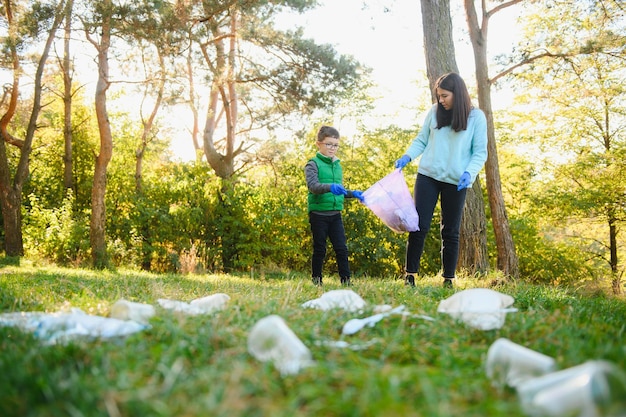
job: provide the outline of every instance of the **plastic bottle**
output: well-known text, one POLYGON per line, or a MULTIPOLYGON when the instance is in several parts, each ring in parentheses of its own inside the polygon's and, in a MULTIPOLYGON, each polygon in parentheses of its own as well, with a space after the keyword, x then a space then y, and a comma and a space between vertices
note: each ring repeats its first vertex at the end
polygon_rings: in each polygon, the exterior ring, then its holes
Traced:
POLYGON ((248 350, 250 354, 260 361, 265 362, 273 362, 274 366, 280 371, 281 375, 286 375, 298 373, 302 368, 309 366, 313 363, 312 356, 310 351, 287 325, 282 317, 275 315, 270 315, 258 321, 253 327, 249 333, 248 338, 248 350))
POLYGON ((129 300, 121 299, 114 303, 111 307, 110 317, 122 320, 131 320, 139 323, 146 324, 149 320, 149 319, 155 315, 155 309, 153 305, 127 301, 129 300))
POLYGON ((592 360, 576 366, 527 380, 518 385, 517 391, 520 402, 525 412, 534 417, 626 417, 626 375, 612 363, 600 360, 592 360))
POLYGON ((514 388, 520 383, 527 379, 543 375, 555 371, 556 367, 555 360, 548 356, 513 342, 505 338, 500 338, 491 345, 488 351, 486 361, 486 373, 488 377, 492 382, 494 386, 501 387, 508 386, 514 388))

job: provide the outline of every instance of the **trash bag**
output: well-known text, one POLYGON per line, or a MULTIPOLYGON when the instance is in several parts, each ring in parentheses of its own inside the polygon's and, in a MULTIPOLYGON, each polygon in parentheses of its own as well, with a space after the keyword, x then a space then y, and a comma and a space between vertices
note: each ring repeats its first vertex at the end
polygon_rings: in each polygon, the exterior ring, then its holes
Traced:
POLYGON ((364 204, 392 230, 398 233, 415 231, 419 230, 419 219, 414 202, 403 175, 401 169, 396 169, 363 192, 364 204))

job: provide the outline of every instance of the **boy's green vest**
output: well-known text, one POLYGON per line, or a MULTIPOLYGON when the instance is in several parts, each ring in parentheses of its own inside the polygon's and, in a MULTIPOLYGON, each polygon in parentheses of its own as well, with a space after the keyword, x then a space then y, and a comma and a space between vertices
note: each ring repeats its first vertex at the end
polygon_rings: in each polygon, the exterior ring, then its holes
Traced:
MULTIPOLYGON (((318 178, 321 183, 342 183, 342 168, 339 159, 334 160, 319 153, 310 160, 315 162, 318 168, 318 178)), ((313 194, 308 192, 308 211, 322 211, 343 210, 344 195, 335 195, 329 192, 322 194, 313 194)))

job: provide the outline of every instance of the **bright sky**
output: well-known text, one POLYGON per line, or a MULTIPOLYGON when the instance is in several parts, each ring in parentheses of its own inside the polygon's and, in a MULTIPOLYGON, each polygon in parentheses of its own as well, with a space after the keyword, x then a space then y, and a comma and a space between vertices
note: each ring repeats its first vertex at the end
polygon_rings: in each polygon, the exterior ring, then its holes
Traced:
POLYGON ((322 0, 321 6, 296 19, 295 23, 305 28, 305 36, 313 38, 319 43, 327 43, 333 45, 340 53, 354 56, 358 60, 373 70, 372 76, 379 87, 377 93, 382 97, 378 100, 377 111, 384 126, 392 123, 401 124, 399 119, 403 119, 410 125, 414 124, 415 110, 418 106, 415 102, 420 94, 419 80, 426 80, 422 43, 420 7, 419 1, 379 0, 369 1, 367 7, 363 6, 363 0, 322 0), (391 8, 386 12, 386 6, 391 8))
MULTIPOLYGON (((430 103, 426 73, 422 36, 420 0, 392 0, 320 0, 320 6, 302 16, 296 16, 289 19, 289 24, 302 26, 305 30, 305 36, 313 38, 320 43, 331 43, 340 53, 352 55, 359 61, 373 69, 373 77, 378 85, 381 98, 377 100, 378 121, 372 118, 372 126, 393 124, 409 128, 422 121, 423 115, 418 113, 418 109, 430 103)), ((460 2, 453 2, 452 10, 455 46, 459 70, 469 87, 475 86, 474 61, 465 19, 465 13, 460 2)), ((501 12, 490 19, 488 46, 490 55, 511 51, 516 34, 515 17, 519 10, 512 9, 501 12)), ((494 91, 494 107, 507 102, 507 93, 494 91)), ((349 121, 337 121, 342 125, 349 121)))

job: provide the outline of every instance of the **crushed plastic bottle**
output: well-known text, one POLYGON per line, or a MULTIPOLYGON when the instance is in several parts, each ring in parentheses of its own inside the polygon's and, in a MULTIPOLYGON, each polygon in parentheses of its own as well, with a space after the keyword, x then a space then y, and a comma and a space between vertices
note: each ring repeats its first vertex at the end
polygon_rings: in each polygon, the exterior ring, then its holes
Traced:
POLYGON ((515 343, 505 338, 499 338, 492 344, 488 350, 485 364, 487 377, 491 380, 493 385, 500 388, 507 386, 514 388, 519 384, 527 379, 543 375, 552 372, 556 370, 556 363, 553 358, 515 343))
POLYGON ((523 410, 532 417, 626 417, 626 374, 611 362, 600 360, 591 360, 580 365, 526 380, 517 386, 517 392, 523 410))
POLYGON ((352 335, 360 330, 365 327, 372 327, 384 318, 392 314, 401 314, 405 310, 405 306, 402 305, 391 310, 387 311, 383 313, 379 313, 365 318, 356 318, 352 319, 345 323, 342 330, 342 334, 347 335, 352 335))
POLYGON ((131 320, 140 323, 146 324, 155 314, 155 309, 153 305, 128 301, 124 299, 120 299, 111 306, 110 317, 122 320, 131 320))
POLYGON ((205 313, 212 313, 217 311, 222 310, 226 307, 231 297, 224 293, 216 293, 204 297, 192 300, 189 304, 193 307, 196 308, 205 313))
POLYGON ((227 305, 230 298, 227 294, 221 293, 216 293, 201 298, 195 299, 188 303, 182 301, 166 299, 158 299, 157 301, 160 306, 165 309, 190 315, 194 315, 211 314, 220 310, 223 310, 227 305))
POLYGON ((294 374, 298 373, 300 370, 313 364, 311 352, 288 326, 282 317, 275 315, 271 315, 261 319, 254 325, 249 333, 247 345, 249 353, 258 360, 264 362, 272 362, 279 371, 282 376, 294 374))

